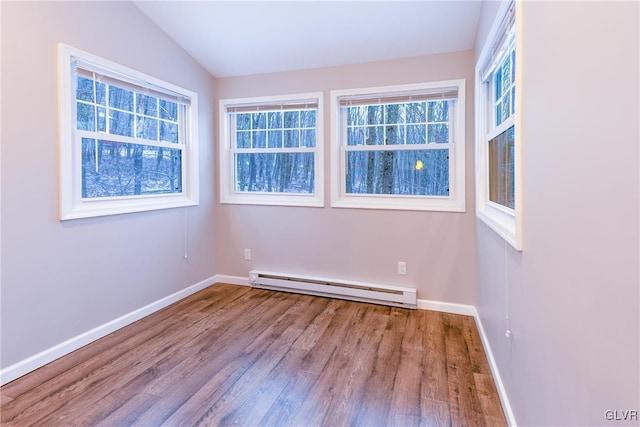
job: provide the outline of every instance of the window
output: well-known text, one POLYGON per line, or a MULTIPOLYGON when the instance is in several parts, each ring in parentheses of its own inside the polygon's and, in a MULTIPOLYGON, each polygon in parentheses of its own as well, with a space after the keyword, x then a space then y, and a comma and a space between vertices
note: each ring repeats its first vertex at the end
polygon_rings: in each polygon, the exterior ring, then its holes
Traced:
POLYGON ((519 80, 518 76, 516 38, 516 5, 507 3, 504 9, 498 14, 499 18, 494 25, 476 68, 476 106, 478 113, 476 143, 476 156, 477 216, 502 236, 517 249, 522 249, 521 224, 521 190, 519 168, 518 106, 517 89, 519 80))
POLYGON ((221 203, 305 206, 323 206, 322 125, 322 94, 316 93, 289 96, 267 97, 247 99, 229 99, 220 101, 220 129, 221 203))
POLYGON ((465 211, 464 182, 464 163, 465 145, 464 126, 465 84, 463 79, 436 83, 353 90, 332 91, 333 132, 332 191, 334 207, 451 211, 465 211))
POLYGON ((68 46, 61 44, 59 48, 61 88, 61 220, 193 205, 198 204, 197 138, 196 133, 197 97, 194 93, 68 46))

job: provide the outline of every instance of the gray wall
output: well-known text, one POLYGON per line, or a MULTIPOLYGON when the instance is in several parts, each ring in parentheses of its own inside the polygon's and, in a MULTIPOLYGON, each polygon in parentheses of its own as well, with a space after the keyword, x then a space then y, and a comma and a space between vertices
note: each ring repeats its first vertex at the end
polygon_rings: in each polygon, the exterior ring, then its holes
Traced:
MULTIPOLYGON (((639 57, 638 2, 524 2, 521 49, 523 82, 521 87, 523 126, 517 131, 523 145, 524 252, 516 252, 479 220, 476 227, 477 245, 477 308, 489 339, 517 421, 519 425, 608 425, 604 410, 640 409, 639 380, 639 227, 639 57), (504 338, 507 314, 513 334, 510 340, 504 338)), ((497 9, 492 3, 485 4, 476 43, 476 57, 497 9)))
POLYGON ((213 240, 215 220, 213 158, 213 78, 129 2, 2 2, 2 117, 2 193, 1 358, 3 368, 214 275, 217 267, 213 240), (197 92, 199 96, 200 171, 200 206, 184 209, 176 209, 61 222, 58 218, 58 117, 56 44, 60 41, 197 92), (186 232, 189 261, 183 261, 186 232))
POLYGON ((226 205, 218 205, 217 241, 221 273, 246 277, 251 268, 273 271, 309 274, 370 282, 412 286, 418 288, 418 298, 464 304, 474 304, 475 216, 473 189, 473 51, 467 51, 441 55, 426 56, 407 59, 309 70, 216 79, 216 99, 312 92, 324 92, 325 208, 226 205), (429 212, 331 208, 330 189, 331 134, 330 129, 330 90, 437 81, 466 78, 466 208, 466 213, 429 212), (397 275, 397 261, 407 261, 407 276, 397 275), (252 262, 243 261, 243 247, 252 249, 252 262))

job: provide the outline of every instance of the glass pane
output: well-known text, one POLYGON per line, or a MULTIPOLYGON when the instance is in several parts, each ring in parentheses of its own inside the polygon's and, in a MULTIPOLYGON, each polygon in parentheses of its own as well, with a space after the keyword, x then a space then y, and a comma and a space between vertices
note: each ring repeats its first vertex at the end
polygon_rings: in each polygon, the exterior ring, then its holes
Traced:
POLYGON ((178 124, 164 121, 160 120, 160 140, 173 143, 178 143, 178 124))
POLYGON ((515 156, 514 139, 515 136, 514 125, 504 132, 488 142, 489 168, 489 199, 494 202, 512 209, 515 207, 514 164, 514 154, 515 156))
POLYGON ((511 53, 511 82, 515 82, 515 48, 511 53))
POLYGON ((238 131, 237 134, 237 138, 236 142, 237 148, 251 148, 251 133, 247 131, 238 131))
POLYGON ((136 129, 137 137, 156 141, 158 140, 158 121, 159 120, 140 116, 136 116, 136 129))
MULTIPOLYGON (((78 77, 77 82, 76 99, 90 102, 94 103, 94 93, 93 80, 82 77, 78 77)), ((106 87, 104 83, 96 82, 95 93, 99 105, 105 105, 105 93, 106 87)))
POLYGON ((254 131, 252 132, 253 136, 253 147, 251 148, 266 148, 266 135, 267 135, 266 131, 254 131))
POLYGON ((428 124, 428 143, 449 143, 449 124, 428 124))
POLYGON ((159 116, 161 119, 165 119, 173 121, 178 121, 178 116, 177 103, 171 101, 160 99, 159 102, 159 116))
POLYGON ((133 136, 133 114, 121 112, 120 111, 110 110, 110 117, 109 126, 111 134, 126 136, 133 136))
POLYGON ((77 102, 77 129, 80 130, 95 131, 95 113, 94 105, 77 102))
POLYGON ((512 75, 511 68, 511 58, 509 54, 503 61, 501 74, 502 78, 502 91, 506 92, 511 85, 511 79, 512 75))
POLYGON ((384 145, 384 126, 368 126, 366 129, 366 145, 384 145))
POLYGON ((242 192, 261 192, 280 193, 313 194, 314 190, 314 153, 236 153, 235 172, 236 181, 235 191, 242 192))
POLYGON ((404 104, 390 104, 385 106, 385 123, 390 124, 403 123, 405 115, 405 109, 404 104))
POLYGON ((316 124, 316 114, 317 114, 316 110, 305 110, 300 112, 301 127, 306 128, 315 128, 316 124))
POLYGON ((182 154, 181 150, 83 138, 82 143, 82 198, 91 198, 141 195, 150 194, 177 193, 182 192, 182 154))
POLYGON ((395 145, 404 144, 405 130, 404 125, 398 125, 396 126, 387 126, 386 129, 387 133, 386 134, 386 145, 395 145))
POLYGON ((109 105, 110 107, 128 111, 133 111, 133 92, 129 90, 124 89, 114 86, 109 86, 109 105))
POLYGON ((138 93, 136 93, 137 113, 142 114, 149 116, 156 117, 158 116, 158 98, 138 93))
POLYGON ((494 77, 495 95, 495 99, 497 102, 500 98, 502 94, 502 77, 501 68, 498 68, 496 72, 494 77))
POLYGON ((239 130, 250 130, 251 128, 251 114, 249 113, 245 113, 241 114, 237 114, 235 115, 236 119, 236 129, 239 130))
POLYGON ((366 122, 367 112, 367 108, 361 106, 359 107, 350 107, 346 108, 347 121, 347 125, 364 125, 366 122))
POLYGON ((428 103, 428 122, 449 122, 449 101, 433 101, 428 103))
POLYGON ((315 147, 316 145, 316 133, 315 129, 304 129, 302 130, 301 131, 301 147, 315 147))
POLYGON ((285 130, 284 133, 284 146, 287 147, 299 147, 299 130, 295 129, 297 130, 285 130))
POLYGON ((298 128, 299 126, 299 115, 300 117, 299 111, 289 111, 284 113, 284 127, 287 128, 298 128))
POLYGON ((510 99, 508 91, 502 99, 502 113, 501 122, 507 119, 510 115, 511 108, 511 104, 510 99))
POLYGON ((407 136, 406 140, 406 144, 426 144, 426 125, 422 124, 423 125, 407 125, 406 128, 407 136))
POLYGON ((447 149, 438 150, 409 150, 395 151, 391 150, 369 151, 348 151, 346 159, 346 192, 352 194, 379 194, 396 195, 449 196, 449 158, 447 149))
POLYGON ((426 120, 426 113, 425 109, 426 103, 422 102, 415 102, 406 104, 406 123, 424 123, 426 120))
POLYGON ((383 105, 375 105, 373 106, 368 106, 366 114, 367 114, 367 124, 383 124, 383 105))
POLYGON ((347 128, 347 145, 353 146, 360 145, 364 145, 365 137, 365 129, 367 128, 361 127, 356 127, 352 128, 347 128))
POLYGON ((275 129, 282 128, 282 112, 269 112, 268 115, 268 128, 271 129, 275 129))
POLYGON ((279 130, 277 131, 268 131, 268 147, 271 148, 282 148, 283 144, 283 131, 279 130))

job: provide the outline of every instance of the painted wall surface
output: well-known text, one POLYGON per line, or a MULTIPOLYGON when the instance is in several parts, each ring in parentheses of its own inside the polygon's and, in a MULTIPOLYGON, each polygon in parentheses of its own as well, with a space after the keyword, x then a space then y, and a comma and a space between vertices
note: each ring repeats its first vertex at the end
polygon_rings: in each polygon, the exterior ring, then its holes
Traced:
POLYGON ((325 208, 315 208, 235 205, 218 204, 217 241, 221 273, 246 277, 250 269, 255 268, 269 271, 288 272, 414 287, 418 289, 418 298, 474 305, 474 275, 475 263, 472 136, 473 132, 473 51, 427 56, 393 61, 221 79, 216 79, 216 99, 288 94, 320 91, 324 93, 325 208), (451 213, 331 208, 330 189, 330 90, 450 80, 466 78, 466 165, 466 213, 451 213), (397 261, 407 261, 407 276, 397 275, 397 261), (253 260, 249 262, 243 260, 243 247, 252 249, 253 260))
POLYGON ((215 215, 213 160, 213 78, 129 2, 2 2, 2 190, 1 363, 3 368, 214 275, 216 271, 215 248, 213 242, 215 215), (200 179, 200 205, 195 207, 59 222, 58 217, 58 116, 56 44, 60 41, 199 93, 200 179), (186 245, 188 261, 183 260, 186 245))
MULTIPOLYGON (((519 426, 638 425, 637 419, 611 422, 607 416, 623 418, 623 410, 640 410, 639 293, 639 85, 639 4, 635 2, 524 2, 521 49, 523 82, 521 87, 523 127, 517 132, 523 143, 524 252, 516 252, 483 223, 477 221, 477 307, 519 426), (506 316, 510 318, 511 339, 505 338, 506 316)), ((495 5, 487 6, 478 33, 495 16, 495 5)), ((477 39, 476 52, 481 48, 486 33, 477 39)))

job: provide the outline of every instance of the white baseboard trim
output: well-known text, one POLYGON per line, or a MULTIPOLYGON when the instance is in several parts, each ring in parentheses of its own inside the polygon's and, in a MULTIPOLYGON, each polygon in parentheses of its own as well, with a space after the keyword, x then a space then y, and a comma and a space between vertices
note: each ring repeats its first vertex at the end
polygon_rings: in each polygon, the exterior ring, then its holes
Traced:
POLYGON ((490 345, 478 313, 475 307, 473 307, 474 314, 473 314, 475 321, 490 367, 504 411, 508 423, 510 427, 518 427, 502 380, 490 345))
POLYGON ((429 310, 462 315, 474 316, 475 310, 474 306, 462 304, 428 300, 422 299, 417 299, 417 308, 424 310, 429 310))
POLYGON ((215 283, 223 283, 237 285, 245 286, 249 286, 248 277, 234 276, 218 274, 214 276, 215 283))
POLYGON ((216 283, 216 275, 140 308, 122 316, 72 338, 5 368, 0 371, 0 385, 3 385, 43 366, 90 343, 130 324, 211 285, 216 283))

